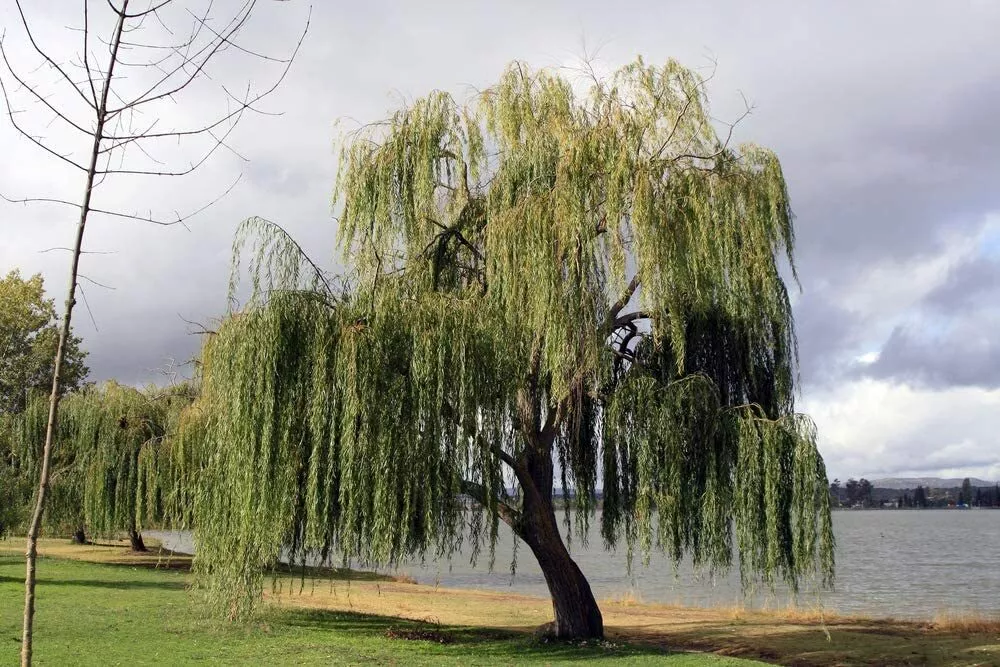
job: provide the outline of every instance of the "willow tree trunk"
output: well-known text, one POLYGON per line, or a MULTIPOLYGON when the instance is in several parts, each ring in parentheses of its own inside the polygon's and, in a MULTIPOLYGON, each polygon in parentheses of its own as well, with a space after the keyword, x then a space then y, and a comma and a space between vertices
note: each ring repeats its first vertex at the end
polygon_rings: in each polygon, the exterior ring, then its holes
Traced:
POLYGON ((519 476, 524 492, 520 521, 514 532, 529 546, 536 558, 545 578, 553 603, 554 621, 551 633, 558 639, 602 639, 604 635, 603 618, 588 581, 569 553, 559 532, 552 494, 553 480, 553 467, 550 443, 544 437, 526 452, 519 476))
POLYGON ((134 525, 129 531, 130 547, 132 552, 146 552, 147 550, 141 534, 134 525))

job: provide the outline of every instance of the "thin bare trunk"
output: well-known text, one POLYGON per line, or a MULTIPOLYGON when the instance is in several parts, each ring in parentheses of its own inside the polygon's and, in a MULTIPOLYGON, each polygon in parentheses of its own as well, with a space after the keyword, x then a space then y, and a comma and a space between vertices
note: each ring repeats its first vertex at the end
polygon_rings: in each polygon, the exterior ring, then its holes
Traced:
POLYGON ((111 86, 129 0, 124 0, 116 26, 110 53, 109 64, 97 113, 93 144, 73 250, 68 291, 54 364, 47 425, 36 502, 29 526, 26 550, 25 598, 21 658, 21 667, 30 667, 32 660, 33 625, 35 605, 37 546, 49 484, 50 462, 59 408, 61 371, 67 341, 70 335, 72 314, 74 306, 83 238, 87 222, 106 118, 108 94, 111 86))

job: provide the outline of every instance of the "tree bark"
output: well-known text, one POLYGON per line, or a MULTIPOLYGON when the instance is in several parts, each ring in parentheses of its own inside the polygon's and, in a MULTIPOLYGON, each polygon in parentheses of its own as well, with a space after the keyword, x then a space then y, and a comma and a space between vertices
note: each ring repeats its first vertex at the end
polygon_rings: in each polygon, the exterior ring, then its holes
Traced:
POLYGON ((559 533, 553 505, 550 500, 547 507, 537 507, 523 514, 523 539, 535 556, 544 575, 552 600, 554 616, 553 635, 559 639, 602 639, 604 635, 603 617, 586 578, 569 553, 559 533))
POLYGON ((147 550, 141 534, 134 526, 129 532, 131 550, 134 552, 146 552, 147 550))
POLYGON ((553 467, 551 452, 551 433, 548 437, 543 433, 533 445, 528 447, 522 460, 515 470, 524 492, 523 504, 519 524, 513 529, 529 547, 536 558, 543 573, 552 599, 554 616, 552 634, 559 640, 582 639, 604 639, 603 617, 586 578, 569 553, 559 532, 552 495, 553 467))

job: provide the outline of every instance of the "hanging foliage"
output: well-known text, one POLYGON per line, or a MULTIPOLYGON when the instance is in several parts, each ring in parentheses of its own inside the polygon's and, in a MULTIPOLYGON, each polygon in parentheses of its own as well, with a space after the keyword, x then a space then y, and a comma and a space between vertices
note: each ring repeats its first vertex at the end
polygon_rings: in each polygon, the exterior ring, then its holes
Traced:
POLYGON ((462 104, 438 91, 345 138, 336 188, 340 242, 350 273, 334 286, 281 230, 254 218, 237 238, 259 241, 250 263, 252 299, 226 321, 204 354, 206 482, 197 495, 200 580, 232 616, 248 613, 261 590, 263 572, 289 546, 297 556, 312 552, 389 564, 409 555, 449 554, 464 535, 492 550, 500 519, 509 524, 539 560, 553 596, 558 636, 599 636, 604 628, 591 592, 556 531, 552 499, 554 476, 574 492, 571 508, 583 527, 603 491, 602 535, 608 547, 663 551, 713 569, 729 567, 735 550, 745 582, 782 580, 793 586, 813 572, 829 583, 834 567, 826 479, 810 420, 794 412, 795 338, 781 263, 792 265, 792 214, 779 162, 772 152, 753 145, 732 146, 714 130, 700 78, 673 62, 655 68, 639 60, 591 86, 585 98, 560 73, 512 65, 497 84, 462 104), (480 512, 466 516, 459 494, 476 501, 480 512))
POLYGON ((0 539, 4 538, 19 527, 25 517, 25 504, 28 486, 19 472, 16 459, 12 451, 13 431, 15 420, 13 414, 5 413, 0 413, 0 539))
MULTIPOLYGON (((68 395, 62 401, 54 448, 48 521, 54 527, 74 530, 83 526, 95 535, 111 536, 124 531, 136 536, 145 523, 161 523, 177 503, 163 490, 175 488, 160 477, 168 474, 167 468, 158 463, 167 447, 168 436, 182 419, 182 414, 195 398, 195 388, 190 384, 140 390, 111 381, 98 386, 89 386, 68 395)), ((36 477, 47 420, 48 398, 39 395, 29 400, 25 411, 16 417, 12 445, 21 470, 30 480, 36 477)))

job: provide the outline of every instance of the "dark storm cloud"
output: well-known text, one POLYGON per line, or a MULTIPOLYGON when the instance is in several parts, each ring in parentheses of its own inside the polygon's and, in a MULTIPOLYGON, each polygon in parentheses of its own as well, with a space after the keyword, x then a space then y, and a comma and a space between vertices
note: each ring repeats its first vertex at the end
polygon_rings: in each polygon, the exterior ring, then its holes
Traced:
POLYGON ((989 388, 1000 388, 1000 315, 1000 262, 977 255, 952 268, 944 281, 929 292, 917 306, 917 323, 896 326, 885 342, 875 362, 859 370, 860 374, 876 378, 898 380, 935 388, 966 386, 989 388))
POLYGON ((804 294, 794 309, 795 324, 799 343, 800 371, 801 380, 808 385, 819 385, 835 380, 840 374, 842 361, 838 354, 841 350, 855 342, 857 337, 857 330, 852 314, 835 304, 820 291, 804 294))
POLYGON ((924 306, 934 312, 947 316, 967 316, 981 309, 993 309, 999 306, 997 297, 1000 292, 1000 262, 984 256, 977 256, 972 259, 959 265, 951 270, 945 282, 930 292, 924 300, 924 306))
POLYGON ((993 314, 988 316, 962 318, 939 336, 929 336, 911 327, 897 326, 884 345, 878 359, 863 370, 863 374, 874 378, 898 380, 936 389, 959 386, 969 386, 991 389, 1000 388, 1000 345, 996 333, 1000 324, 1000 318, 993 314))
POLYGON ((831 278, 886 259, 903 259, 933 250, 944 236, 979 226, 983 213, 1000 208, 1000 191, 995 186, 1000 167, 1000 135, 994 127, 1000 113, 1000 64, 996 65, 991 81, 974 81, 950 93, 952 100, 945 110, 925 118, 920 106, 930 101, 914 98, 910 123, 894 123, 892 115, 880 116, 877 99, 868 100, 856 111, 858 124, 843 136, 832 136, 821 146, 804 155, 791 147, 785 162, 798 215, 799 257, 804 274, 831 278))

